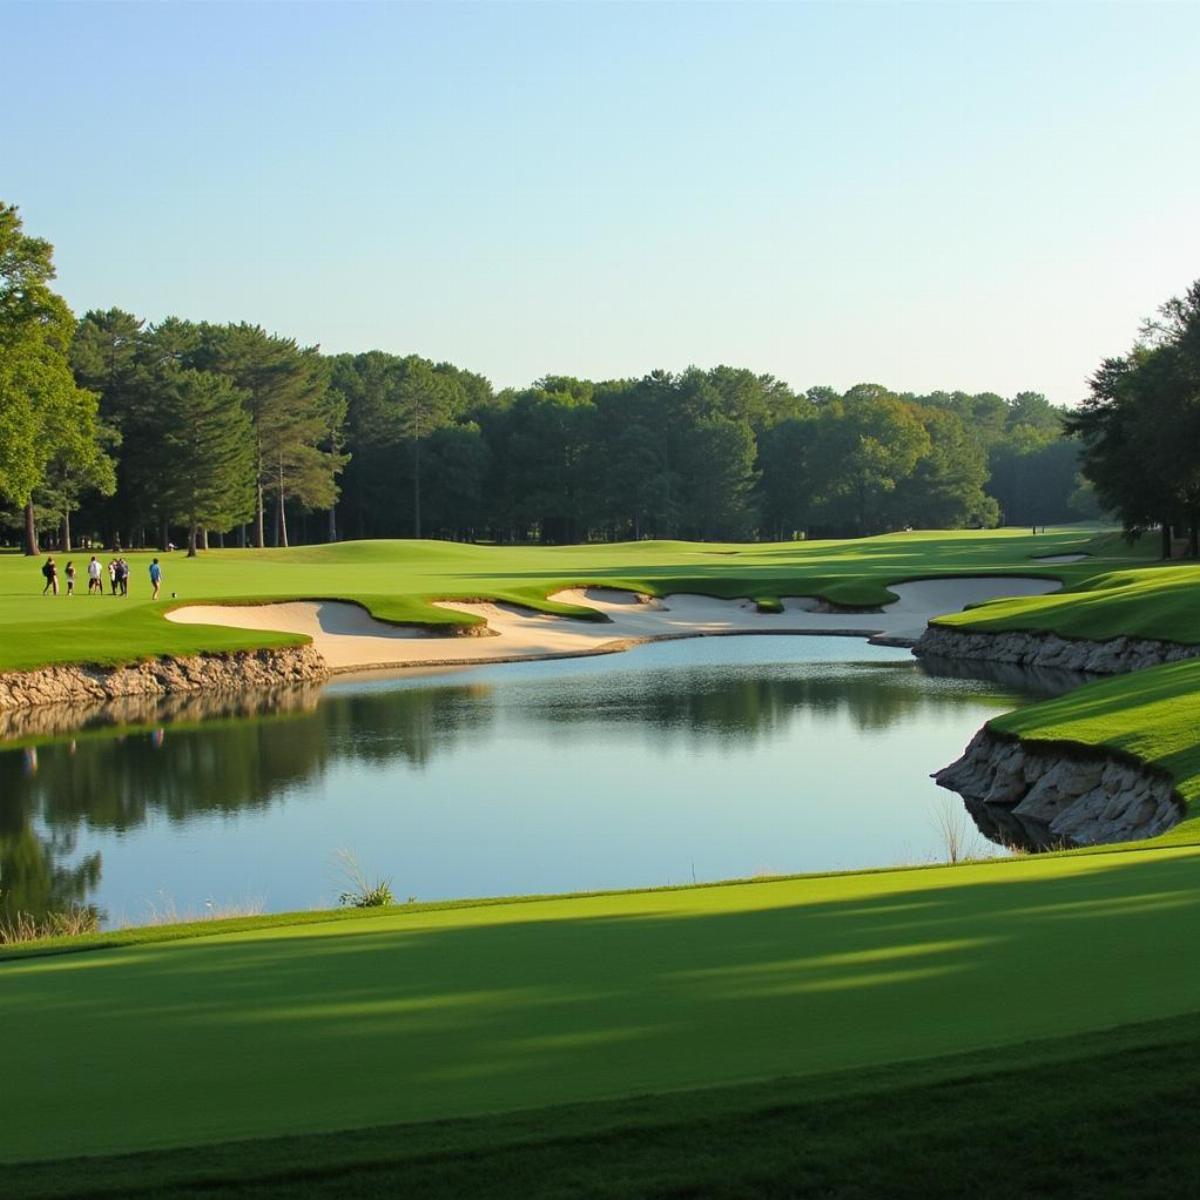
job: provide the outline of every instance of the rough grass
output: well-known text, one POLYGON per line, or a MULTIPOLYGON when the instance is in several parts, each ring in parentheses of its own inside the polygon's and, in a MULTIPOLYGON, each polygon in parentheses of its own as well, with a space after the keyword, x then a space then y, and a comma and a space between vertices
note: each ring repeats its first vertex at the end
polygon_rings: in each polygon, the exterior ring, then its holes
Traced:
POLYGON ((11 1162, 368 1127, 750 1082, 784 1075, 813 1076, 992 1048, 1001 1062, 1005 1047, 1190 1012, 1200 991, 1200 959, 1192 952, 1200 906, 1200 848, 1193 847, 693 889, 380 915, 136 945, 117 950, 0 962, 0 1010, 7 1077, 20 1081, 20 1102, 6 1109, 0 1157, 11 1162))
MULTIPOLYGON (((148 554, 130 553, 131 593, 127 598, 88 595, 41 597, 40 562, 12 553, 0 554, 0 670, 28 670, 51 663, 111 664, 166 654, 181 655, 296 644, 305 640, 296 636, 169 623, 161 615, 171 603, 224 602, 249 603, 288 599, 341 599, 360 603, 381 620, 422 625, 451 632, 474 623, 469 616, 430 606, 433 599, 493 599, 586 619, 593 611, 550 602, 547 596, 569 585, 598 584, 651 593, 695 592, 729 598, 750 597, 771 609, 786 595, 814 595, 849 606, 875 606, 893 598, 886 585, 914 578, 983 573, 1039 575, 1078 584, 1100 571, 1127 565, 1127 559, 1098 557, 1076 564, 1041 564, 1031 556, 1086 549, 1093 531, 1068 527, 1037 536, 1010 530, 915 533, 856 540, 740 545, 651 542, 549 548, 480 546, 428 541, 372 541, 285 550, 213 550, 190 560, 178 553, 159 555, 164 565, 163 601, 149 600, 148 554)), ((90 555, 80 551, 71 556, 81 569, 90 555)))

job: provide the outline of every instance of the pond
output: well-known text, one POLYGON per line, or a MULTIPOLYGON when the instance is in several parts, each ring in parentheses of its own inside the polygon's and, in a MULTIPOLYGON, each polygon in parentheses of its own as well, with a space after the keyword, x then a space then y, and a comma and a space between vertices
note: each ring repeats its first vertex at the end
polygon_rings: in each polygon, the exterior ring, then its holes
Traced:
MULTIPOLYGON (((345 888, 337 852, 349 851, 369 877, 387 877, 400 901, 667 885, 726 878, 944 860, 946 806, 960 819, 958 798, 936 788, 928 774, 953 759, 985 720, 1047 691, 1046 684, 1025 678, 1002 682, 935 673, 907 651, 840 637, 758 636, 663 642, 604 657, 497 665, 435 675, 340 679, 327 686, 231 704, 186 698, 159 710, 99 719, 73 733, 32 734, 0 751, 0 906, 38 913, 79 903, 98 905, 108 926, 241 909, 275 911, 331 906, 345 888)), ((967 839, 975 853, 1002 852, 979 839, 967 820, 967 839)))

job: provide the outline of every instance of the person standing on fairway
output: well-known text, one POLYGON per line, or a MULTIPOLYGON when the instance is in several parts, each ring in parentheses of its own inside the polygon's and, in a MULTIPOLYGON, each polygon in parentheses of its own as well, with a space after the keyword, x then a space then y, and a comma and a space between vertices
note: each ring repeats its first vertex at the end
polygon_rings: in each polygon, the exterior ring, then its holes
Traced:
POLYGON ((73 561, 68 561, 65 568, 65 573, 67 584, 67 592, 68 598, 74 594, 74 590, 76 571, 73 561))
POLYGON ((46 581, 42 594, 44 595, 50 590, 54 596, 58 596, 59 590, 57 568, 55 563, 52 557, 48 557, 42 569, 42 573, 46 581))
POLYGON ((162 569, 156 556, 149 567, 149 574, 152 585, 153 591, 152 599, 157 600, 159 597, 162 575, 162 569))
POLYGON ((118 588, 118 568, 117 561, 114 557, 110 562, 107 569, 110 582, 111 595, 116 596, 118 588))
POLYGON ((102 568, 100 563, 96 556, 92 555, 87 568, 88 574, 88 585, 89 593, 95 592, 99 594, 103 593, 102 583, 101 578, 102 568))

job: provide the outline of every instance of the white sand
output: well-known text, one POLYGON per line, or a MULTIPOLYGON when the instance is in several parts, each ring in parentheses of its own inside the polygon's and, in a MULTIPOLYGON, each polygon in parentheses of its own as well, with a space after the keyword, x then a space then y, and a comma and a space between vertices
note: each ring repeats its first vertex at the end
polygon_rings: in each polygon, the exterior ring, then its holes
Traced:
POLYGON ((1040 564, 1063 564, 1080 562, 1093 556, 1085 553, 1070 553, 1066 554, 1039 556, 1034 556, 1031 561, 1040 564))
POLYGON ((420 666, 443 666, 602 652, 653 639, 743 633, 839 633, 911 641, 919 637, 929 619, 995 597, 1040 594, 1059 589, 1056 581, 1021 577, 975 577, 917 581, 891 586, 899 599, 878 613, 826 613, 812 598, 788 598, 781 614, 760 614, 750 600, 731 601, 681 594, 643 603, 630 593, 601 588, 567 589, 550 598, 599 610, 610 619, 603 623, 553 616, 499 603, 440 602, 439 607, 483 617, 493 637, 441 637, 416 628, 392 626, 376 620, 358 605, 331 601, 298 601, 250 606, 205 605, 181 607, 166 614, 174 622, 306 634, 334 671, 420 666))

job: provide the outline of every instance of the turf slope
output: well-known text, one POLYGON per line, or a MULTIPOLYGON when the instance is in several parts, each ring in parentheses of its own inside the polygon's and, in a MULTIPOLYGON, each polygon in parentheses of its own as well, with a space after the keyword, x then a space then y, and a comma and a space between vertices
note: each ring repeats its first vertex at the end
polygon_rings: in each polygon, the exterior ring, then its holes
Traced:
POLYGON ((520 902, 259 929, 116 949, 0 962, 0 1008, 7 1077, 22 1083, 0 1126, 0 1159, 10 1162, 372 1126, 862 1068, 1082 1033, 1190 1012, 1200 994, 1200 958, 1193 953, 1200 908, 1200 847, 1187 847, 639 893, 520 902))

